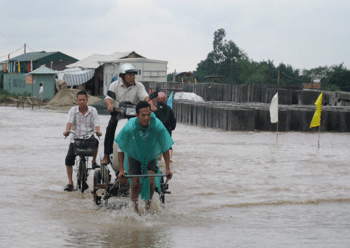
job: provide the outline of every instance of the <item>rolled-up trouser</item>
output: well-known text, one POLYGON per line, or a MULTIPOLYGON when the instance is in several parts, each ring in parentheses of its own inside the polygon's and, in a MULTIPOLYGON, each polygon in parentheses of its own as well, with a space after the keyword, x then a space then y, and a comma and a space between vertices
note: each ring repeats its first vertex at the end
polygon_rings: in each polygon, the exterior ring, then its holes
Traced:
MULTIPOLYGON (((132 175, 140 175, 142 174, 141 167, 141 162, 129 156, 128 155, 129 167, 129 174, 132 175)), ((156 173, 158 172, 158 168, 156 163, 156 159, 152 159, 147 165, 147 170, 151 170, 155 172, 156 173)))
POLYGON ((106 154, 108 155, 113 153, 113 145, 115 137, 115 133, 118 122, 117 117, 117 115, 111 115, 111 117, 107 127, 106 130, 105 138, 104 143, 104 154, 106 154))

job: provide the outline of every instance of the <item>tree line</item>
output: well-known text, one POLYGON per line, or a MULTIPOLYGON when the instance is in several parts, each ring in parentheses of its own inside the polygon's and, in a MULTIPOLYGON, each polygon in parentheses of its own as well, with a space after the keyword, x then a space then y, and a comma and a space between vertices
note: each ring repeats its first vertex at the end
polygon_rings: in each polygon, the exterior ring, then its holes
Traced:
MULTIPOLYGON (((261 84, 285 86, 300 86, 304 83, 308 83, 317 81, 321 83, 322 90, 333 91, 350 91, 350 72, 343 64, 313 68, 309 70, 303 70, 295 69, 290 65, 281 63, 276 67, 271 60, 258 62, 253 60, 231 40, 226 40, 226 33, 224 29, 219 29, 214 32, 213 51, 209 52, 206 58, 198 63, 196 71, 192 71, 197 82, 206 82, 210 76, 211 81, 216 76, 220 82, 232 84, 261 84)), ((168 73, 168 81, 172 81, 173 75, 168 73)))

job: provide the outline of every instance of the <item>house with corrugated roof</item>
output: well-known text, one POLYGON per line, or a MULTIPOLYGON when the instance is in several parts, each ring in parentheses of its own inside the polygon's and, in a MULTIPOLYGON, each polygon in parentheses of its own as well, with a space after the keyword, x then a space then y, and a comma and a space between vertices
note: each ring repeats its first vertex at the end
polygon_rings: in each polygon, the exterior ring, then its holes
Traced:
POLYGON ((56 70, 63 70, 68 65, 73 63, 79 60, 60 52, 48 52, 42 51, 40 52, 32 52, 23 54, 9 59, 1 63, 6 64, 6 72, 3 76, 3 88, 12 93, 17 93, 21 94, 25 92, 29 93, 33 96, 38 96, 38 93, 36 89, 39 89, 39 83, 43 83, 44 89, 44 99, 51 99, 55 93, 55 82, 56 70))
POLYGON ((11 58, 1 63, 8 65, 7 66, 7 73, 28 73, 38 68, 43 65, 53 70, 62 70, 66 68, 66 66, 75 62, 79 60, 72 57, 58 51, 54 52, 49 52, 42 51, 36 52, 25 53, 21 55, 11 58))
POLYGON ((134 52, 117 52, 110 55, 92 55, 75 63, 69 65, 66 67, 71 69, 76 68, 80 68, 80 71, 75 71, 66 69, 62 77, 59 73, 59 78, 65 80, 68 86, 78 85, 79 89, 84 89, 92 95, 105 95, 112 80, 118 78, 119 66, 125 63, 132 63, 139 71, 138 75, 136 75, 136 80, 140 82, 166 82, 167 76, 167 61, 148 59, 140 55, 133 51, 134 52), (94 70, 94 75, 87 81, 81 80, 84 74, 88 75, 91 72, 88 70, 94 70), (71 75, 72 73, 77 75, 76 77, 71 75))

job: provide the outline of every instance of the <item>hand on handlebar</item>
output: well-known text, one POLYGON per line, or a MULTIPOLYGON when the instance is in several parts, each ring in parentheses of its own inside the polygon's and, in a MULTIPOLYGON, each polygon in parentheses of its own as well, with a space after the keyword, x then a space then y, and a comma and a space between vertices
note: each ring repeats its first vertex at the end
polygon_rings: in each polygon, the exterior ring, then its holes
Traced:
POLYGON ((118 177, 119 181, 122 181, 122 179, 125 175, 125 171, 124 170, 120 170, 120 171, 117 177, 118 177))
POLYGON ((70 133, 70 131, 64 131, 63 134, 66 138, 70 133))
POLYGON ((157 108, 153 105, 151 105, 151 111, 155 112, 156 110, 157 112, 157 108))
POLYGON ((102 132, 95 131, 96 135, 99 137, 103 136, 102 135, 102 132))
POLYGON ((113 112, 114 110, 114 106, 111 104, 110 103, 107 107, 107 109, 109 112, 113 112))
POLYGON ((170 180, 172 177, 172 173, 169 168, 168 170, 167 168, 166 172, 167 176, 167 180, 170 180))

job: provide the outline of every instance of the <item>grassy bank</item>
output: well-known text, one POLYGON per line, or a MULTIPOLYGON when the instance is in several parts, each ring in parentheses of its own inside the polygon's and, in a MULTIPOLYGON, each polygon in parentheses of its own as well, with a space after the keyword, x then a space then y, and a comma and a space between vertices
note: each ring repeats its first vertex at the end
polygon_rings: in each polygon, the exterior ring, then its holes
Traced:
POLYGON ((19 94, 11 93, 6 90, 0 89, 0 103, 3 103, 12 102, 12 101, 11 97, 12 98, 18 99, 22 97, 30 97, 31 95, 31 94, 26 92, 22 94, 19 94))

